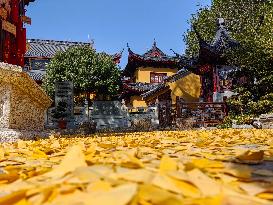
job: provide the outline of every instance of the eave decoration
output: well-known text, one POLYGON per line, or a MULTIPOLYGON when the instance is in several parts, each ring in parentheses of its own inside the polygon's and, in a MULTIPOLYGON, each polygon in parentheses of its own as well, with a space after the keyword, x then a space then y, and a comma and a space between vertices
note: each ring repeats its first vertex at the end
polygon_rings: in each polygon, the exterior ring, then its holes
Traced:
POLYGON ((129 77, 129 76, 133 75, 133 74, 138 67, 144 67, 165 68, 170 68, 177 69, 178 65, 178 64, 180 60, 178 56, 170 56, 166 55, 163 51, 158 48, 157 45, 156 41, 154 41, 152 48, 142 55, 137 54, 132 51, 128 44, 127 44, 129 56, 128 54, 128 63, 124 71, 124 74, 129 77))

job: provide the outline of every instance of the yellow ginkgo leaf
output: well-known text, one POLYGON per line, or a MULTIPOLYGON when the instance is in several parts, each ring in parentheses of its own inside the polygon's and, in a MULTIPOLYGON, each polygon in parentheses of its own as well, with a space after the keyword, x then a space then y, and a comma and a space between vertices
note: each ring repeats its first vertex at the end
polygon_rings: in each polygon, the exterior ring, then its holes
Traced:
POLYGON ((5 156, 5 151, 1 146, 0 151, 0 160, 3 160, 5 156))
POLYGON ((48 158, 47 154, 39 149, 37 148, 35 148, 32 153, 31 158, 32 159, 44 159, 42 158, 47 159, 48 158))
POLYGON ((13 192, 9 194, 7 194, 5 195, 0 197, 0 205, 11 205, 15 204, 19 202, 26 197, 26 190, 23 190, 19 191, 13 192))
POLYGON ((135 184, 125 184, 127 185, 122 185, 105 192, 89 192, 84 198, 84 204, 87 205, 100 205, 98 204, 104 205, 102 204, 109 205, 127 205, 133 198, 136 195, 138 186, 135 184))
POLYGON ((201 192, 203 196, 215 196, 220 194, 221 192, 221 185, 216 181, 209 177, 201 171, 199 169, 195 169, 193 170, 188 172, 189 178, 190 181, 197 187, 198 187, 201 192))
POLYGON ((204 159, 194 159, 188 163, 186 165, 186 169, 190 170, 196 168, 202 169, 207 168, 223 168, 224 166, 224 164, 223 163, 219 161, 215 161, 206 159, 202 158, 204 159))
POLYGON ((117 174, 117 178, 122 179, 133 182, 144 183, 150 183, 154 176, 155 175, 151 172, 147 170, 143 169, 136 169, 132 170, 128 170, 128 171, 117 174))
POLYGON ((32 205, 26 200, 28 199, 23 198, 25 199, 23 199, 13 205, 32 205))
POLYGON ((200 197, 201 194, 198 188, 192 184, 188 182, 178 180, 174 179, 170 178, 172 179, 170 179, 173 184, 181 190, 183 195, 186 197, 190 197, 195 198, 200 197))
POLYGON ((261 193, 256 196, 262 199, 271 200, 273 200, 273 193, 261 193))
POLYGON ((144 164, 137 158, 131 155, 127 154, 127 158, 125 162, 124 160, 121 164, 122 167, 133 168, 144 168, 144 164))
POLYGON ((143 184, 145 185, 141 185, 140 188, 138 195, 139 200, 140 204, 146 205, 150 204, 165 205, 182 205, 183 199, 181 196, 171 193, 164 189, 154 186, 150 184, 143 184))
POLYGON ((180 194, 181 194, 187 197, 200 197, 200 192, 197 187, 192 184, 189 182, 187 182, 175 179, 162 174, 157 174, 159 175, 156 175, 152 182, 152 184, 161 188, 164 189, 180 194))
POLYGON ((111 184, 109 182, 103 181, 100 180, 100 181, 95 182, 90 184, 87 188, 88 193, 89 192, 96 191, 110 191, 112 188, 111 184))
POLYGON ((163 156, 160 162, 160 166, 159 169, 160 173, 163 173, 161 174, 166 173, 172 171, 176 171, 178 168, 178 166, 175 160, 165 155, 166 156, 163 156))
POLYGON ((20 140, 17 142, 17 146, 20 150, 21 149, 27 148, 27 144, 26 141, 20 140))
POLYGON ((74 171, 76 168, 81 167, 86 167, 87 165, 85 161, 85 157, 81 146, 77 145, 75 145, 69 150, 63 159, 61 163, 50 172, 45 174, 45 176, 54 178, 58 178, 63 176, 67 173, 74 171))
POLYGON ((246 150, 241 153, 240 153, 236 156, 236 160, 240 161, 238 162, 253 164, 259 163, 263 161, 264 157, 264 151, 262 150, 246 150))
POLYGON ((185 199, 183 202, 183 203, 188 205, 192 204, 201 205, 221 205, 225 204, 223 198, 224 197, 220 194, 212 197, 208 197, 196 199, 187 199, 189 200, 185 199))
POLYGON ((58 140, 57 139, 53 141, 50 146, 51 149, 59 149, 61 146, 58 140))

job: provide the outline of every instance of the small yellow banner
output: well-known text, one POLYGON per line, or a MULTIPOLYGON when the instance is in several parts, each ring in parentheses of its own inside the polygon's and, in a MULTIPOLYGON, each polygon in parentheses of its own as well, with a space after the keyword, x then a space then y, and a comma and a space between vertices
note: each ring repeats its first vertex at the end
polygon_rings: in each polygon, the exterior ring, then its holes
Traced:
POLYGON ((4 8, 0 8, 0 17, 3 19, 7 19, 7 15, 8 13, 4 8))
POLYGON ((15 37, 16 35, 16 26, 7 21, 3 20, 2 23, 2 29, 14 35, 15 37))

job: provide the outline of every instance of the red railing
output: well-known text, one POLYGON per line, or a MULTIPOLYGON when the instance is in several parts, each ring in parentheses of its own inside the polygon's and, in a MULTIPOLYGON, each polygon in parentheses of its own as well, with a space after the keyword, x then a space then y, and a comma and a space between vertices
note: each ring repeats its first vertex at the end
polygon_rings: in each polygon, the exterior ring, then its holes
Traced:
POLYGON ((195 127, 204 127, 215 126, 221 124, 227 114, 227 108, 226 103, 210 103, 206 102, 188 103, 184 102, 180 100, 177 100, 176 107, 176 118, 185 119, 192 119, 195 127))

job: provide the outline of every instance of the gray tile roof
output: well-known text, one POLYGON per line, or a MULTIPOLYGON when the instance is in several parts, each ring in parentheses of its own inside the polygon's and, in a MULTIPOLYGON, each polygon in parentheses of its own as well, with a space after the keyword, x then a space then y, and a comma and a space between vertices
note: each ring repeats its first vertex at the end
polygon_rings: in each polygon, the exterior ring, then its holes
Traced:
POLYGON ((27 74, 35 81, 43 81, 44 78, 46 74, 46 71, 44 70, 29 70, 31 71, 27 71, 27 74))
POLYGON ((176 81, 184 77, 185 76, 189 75, 191 72, 186 69, 185 70, 184 68, 180 70, 175 74, 166 78, 167 79, 164 79, 165 82, 169 82, 171 83, 176 81))
POLYGON ((60 51, 64 51, 73 46, 91 46, 91 44, 90 43, 78 42, 60 41, 48 40, 33 39, 29 39, 28 38, 27 43, 29 47, 25 55, 25 57, 41 57, 50 58, 54 57, 55 54, 60 51))
POLYGON ((156 86, 156 87, 141 95, 141 97, 145 98, 144 99, 149 97, 165 88, 169 87, 167 84, 163 83, 159 84, 156 86))
POLYGON ((146 92, 158 86, 155 84, 143 83, 137 82, 139 83, 131 83, 127 84, 127 83, 124 84, 124 88, 129 89, 133 91, 144 92, 146 92))

